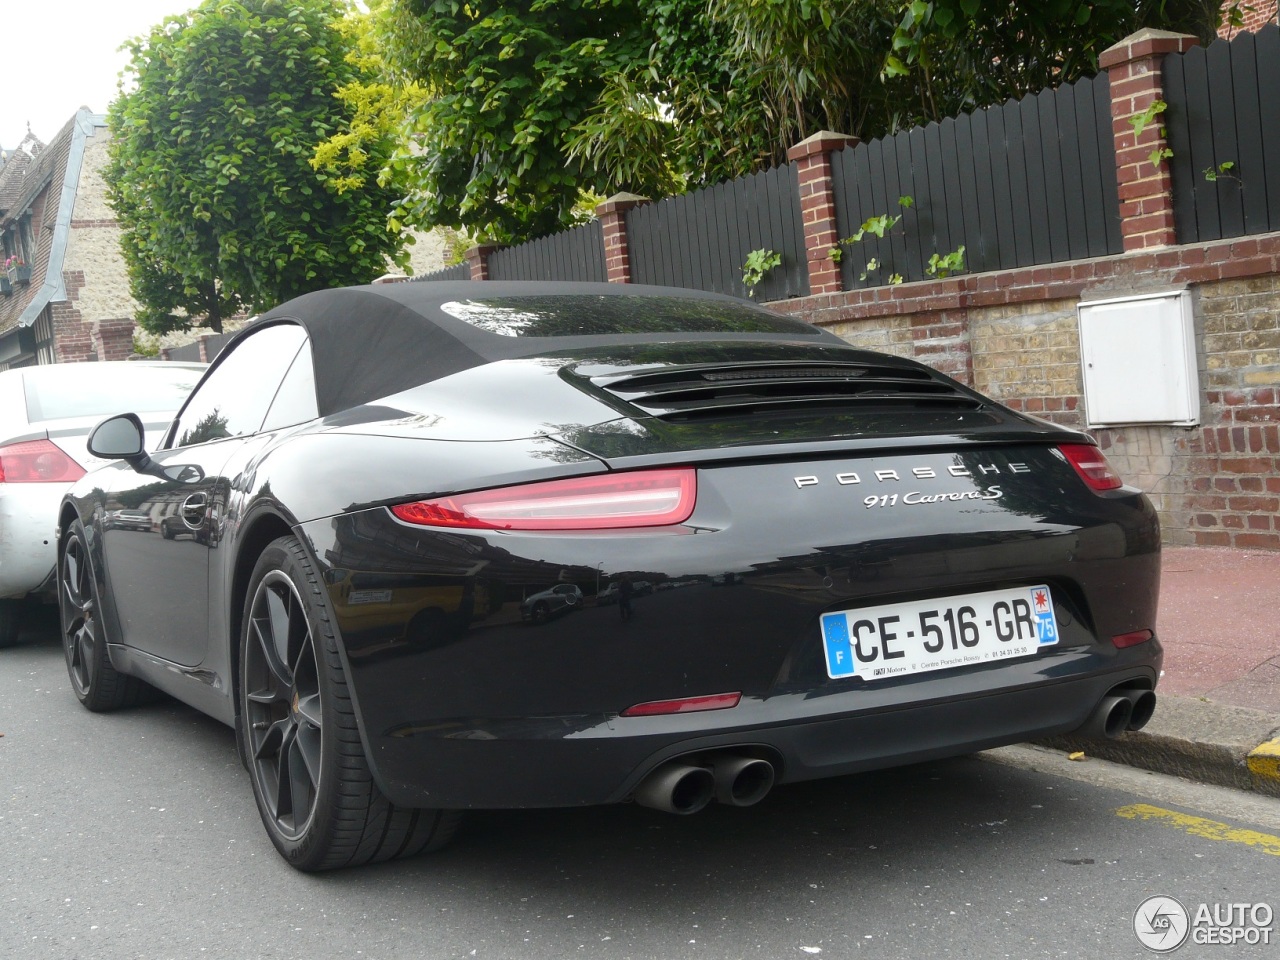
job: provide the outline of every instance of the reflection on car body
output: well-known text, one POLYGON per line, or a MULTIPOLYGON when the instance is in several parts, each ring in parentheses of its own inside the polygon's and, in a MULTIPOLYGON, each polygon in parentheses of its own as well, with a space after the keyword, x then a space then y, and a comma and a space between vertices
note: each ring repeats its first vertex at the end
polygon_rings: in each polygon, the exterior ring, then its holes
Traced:
POLYGON ((118 458, 72 486, 57 518, 62 629, 72 688, 90 710, 116 709, 154 685, 234 727, 266 833, 289 864, 310 871, 377 861, 441 847, 462 809, 573 806, 627 801, 687 814, 713 800, 746 807, 779 785, 957 754, 1080 729, 1111 737, 1150 718, 1163 654, 1155 632, 1160 537, 1152 504, 1116 476, 1089 436, 1017 413, 916 362, 854 348, 825 331, 728 297, 632 285, 485 282, 412 283, 317 291, 273 310, 229 342, 158 445, 146 449, 137 419, 116 416, 101 426, 118 458), (156 526, 149 534, 114 529, 105 520, 117 510, 148 510, 156 526))
POLYGON ((543 623, 558 615, 582 608, 583 596, 581 589, 574 584, 557 584, 556 586, 535 593, 525 598, 520 605, 520 613, 522 618, 538 623, 543 623))

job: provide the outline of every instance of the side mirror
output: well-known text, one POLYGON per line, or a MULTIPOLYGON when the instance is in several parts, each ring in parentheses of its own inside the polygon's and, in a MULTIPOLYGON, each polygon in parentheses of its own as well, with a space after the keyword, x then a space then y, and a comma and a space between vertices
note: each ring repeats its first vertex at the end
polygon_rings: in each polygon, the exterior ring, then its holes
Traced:
POLYGON ((89 435, 87 443, 88 452, 95 457, 114 460, 124 460, 140 472, 145 472, 152 462, 144 450, 145 435, 143 426, 137 415, 130 413, 108 418, 97 425, 89 435))

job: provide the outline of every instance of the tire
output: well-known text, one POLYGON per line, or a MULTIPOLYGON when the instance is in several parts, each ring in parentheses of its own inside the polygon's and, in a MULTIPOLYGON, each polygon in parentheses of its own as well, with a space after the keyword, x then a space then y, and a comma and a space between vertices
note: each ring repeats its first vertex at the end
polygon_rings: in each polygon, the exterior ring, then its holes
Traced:
POLYGON ((238 703, 241 717, 238 727, 257 805, 268 835, 283 858, 298 870, 315 871, 373 863, 440 848, 454 835, 460 816, 454 811, 402 809, 390 804, 374 783, 363 748, 325 592, 310 560, 297 537, 285 536, 271 543, 259 557, 250 581, 242 623, 238 703))
POLYGON ((533 607, 531 613, 531 619, 535 624, 546 623, 550 616, 550 612, 548 604, 544 601, 539 601, 533 607))
POLYGON ((27 601, 20 599, 0 599, 0 649, 16 645, 19 643, 22 628, 25 622, 28 606, 27 601))
POLYGON ((104 712, 138 704, 151 693, 151 688, 140 679, 119 673, 112 664, 107 653, 107 639, 99 613, 101 605, 89 555, 84 526, 76 519, 60 546, 58 561, 58 600, 63 646, 73 691, 84 707, 95 712, 104 712))

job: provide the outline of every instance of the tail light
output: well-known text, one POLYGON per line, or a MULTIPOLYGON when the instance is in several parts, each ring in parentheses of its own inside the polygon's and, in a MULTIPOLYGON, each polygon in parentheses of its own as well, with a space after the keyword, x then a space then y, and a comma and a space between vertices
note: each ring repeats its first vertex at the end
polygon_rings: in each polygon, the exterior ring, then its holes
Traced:
POLYGON ((1123 481, 1111 466, 1102 453, 1097 447, 1085 444, 1062 444, 1057 448, 1073 467, 1084 482, 1095 492, 1100 492, 1115 489, 1123 486, 1123 481))
POLYGON ((661 701, 652 701, 634 705, 622 711, 620 715, 626 717, 668 715, 672 714, 730 709, 736 707, 741 699, 741 692, 729 693, 661 701))
POLYGON ((529 484, 391 506, 393 515, 409 523, 458 528, 512 530, 581 530, 664 526, 682 523, 692 514, 696 495, 696 472, 692 467, 616 473, 529 484))
POLYGON ((0 446, 0 482, 60 482, 69 483, 83 477, 86 471, 74 460, 49 440, 43 439, 0 446))
POLYGON ((1152 639, 1154 635, 1151 630, 1140 630, 1117 635, 1112 637, 1111 641, 1115 647, 1122 649, 1144 643, 1152 639))

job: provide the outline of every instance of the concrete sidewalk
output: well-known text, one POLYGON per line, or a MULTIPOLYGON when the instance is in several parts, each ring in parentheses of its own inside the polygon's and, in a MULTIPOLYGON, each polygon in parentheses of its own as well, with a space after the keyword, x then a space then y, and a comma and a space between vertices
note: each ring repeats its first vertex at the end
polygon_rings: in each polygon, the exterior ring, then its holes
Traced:
POLYGON ((1280 796, 1280 553, 1219 548, 1166 547, 1163 554, 1161 596, 1157 631, 1165 651, 1164 674, 1157 688, 1159 700, 1154 717, 1145 729, 1111 741, 1066 737, 1046 741, 1046 745, 1188 778, 1280 796))

